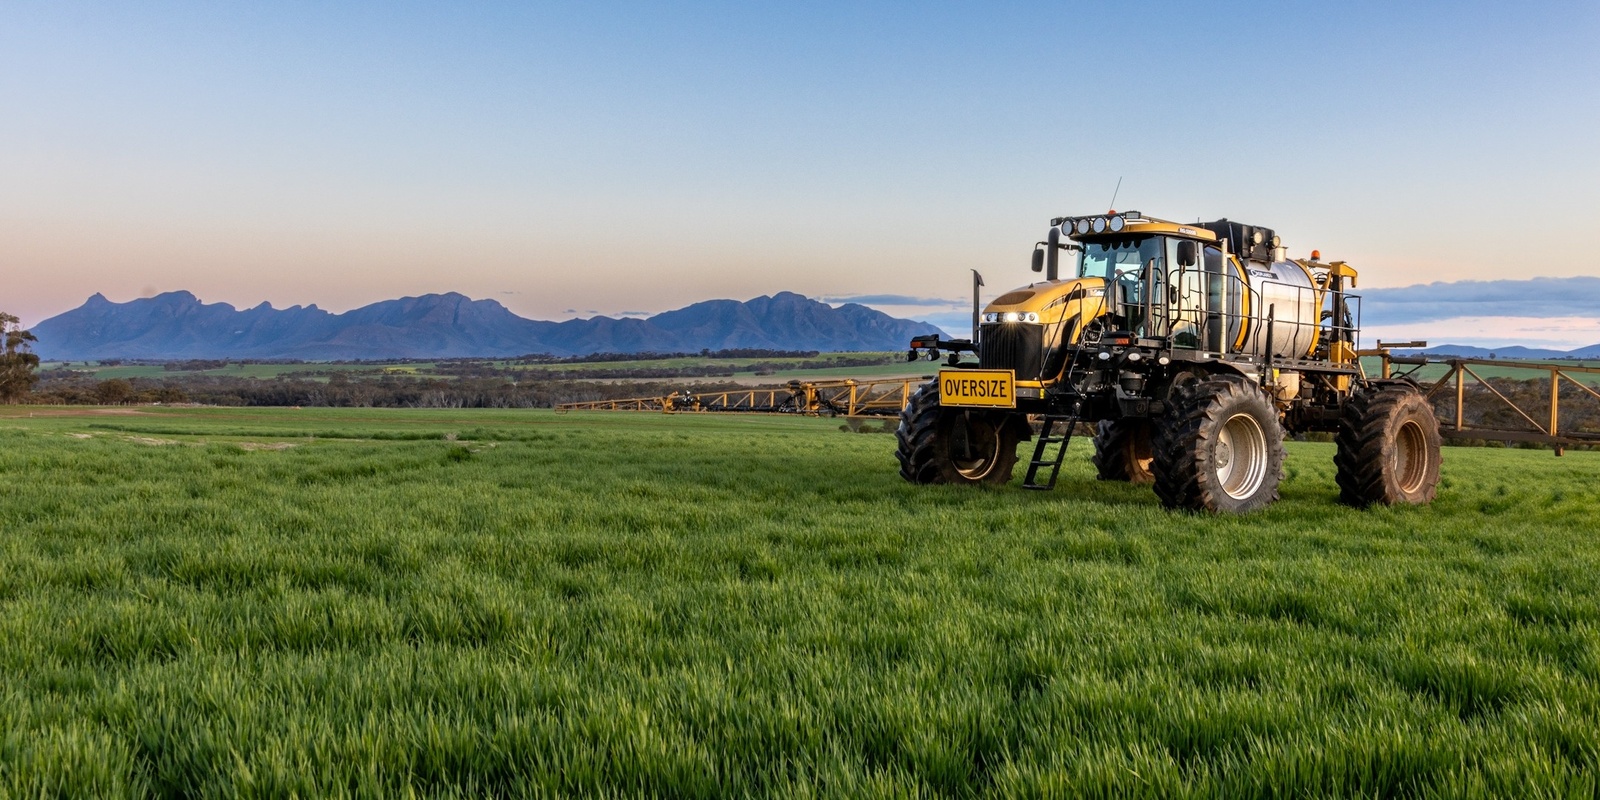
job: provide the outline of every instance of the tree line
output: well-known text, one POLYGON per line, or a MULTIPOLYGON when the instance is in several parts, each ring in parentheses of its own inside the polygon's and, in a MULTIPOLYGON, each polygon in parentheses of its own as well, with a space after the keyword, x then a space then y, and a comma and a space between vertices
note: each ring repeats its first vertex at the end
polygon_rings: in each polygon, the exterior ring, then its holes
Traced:
POLYGON ((192 404, 226 406, 448 408, 545 408, 567 402, 665 395, 683 391, 719 391, 744 388, 741 384, 726 382, 685 382, 512 381, 501 378, 464 378, 454 379, 387 375, 322 381, 298 377, 261 378, 198 375, 97 380, 87 376, 50 376, 36 387, 24 402, 61 405, 192 404))

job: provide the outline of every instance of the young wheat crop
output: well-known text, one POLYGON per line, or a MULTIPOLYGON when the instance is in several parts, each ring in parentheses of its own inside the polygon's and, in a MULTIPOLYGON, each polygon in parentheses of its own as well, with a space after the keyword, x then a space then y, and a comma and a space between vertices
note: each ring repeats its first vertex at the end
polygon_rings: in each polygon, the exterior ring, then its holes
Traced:
POLYGON ((1600 498, 1600 454, 1448 448, 1439 498, 1431 507, 1356 511, 1335 504, 1331 444, 1292 444, 1282 503, 1234 518, 1165 513, 1145 487, 1096 482, 1080 441, 1054 493, 908 486, 895 475, 892 436, 840 434, 837 421, 784 418, 433 411, 198 409, 109 416, 34 416, 22 408, 0 420, 0 796, 647 795, 1349 796, 1594 795, 1600 764, 1600 547, 1592 533, 1600 498))

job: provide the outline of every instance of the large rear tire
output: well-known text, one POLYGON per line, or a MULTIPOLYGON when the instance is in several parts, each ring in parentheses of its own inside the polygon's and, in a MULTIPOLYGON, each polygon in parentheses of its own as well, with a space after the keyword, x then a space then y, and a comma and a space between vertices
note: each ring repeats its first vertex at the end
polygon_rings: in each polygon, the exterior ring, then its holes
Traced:
POLYGON ((1167 508, 1200 511, 1239 513, 1257 510, 1277 500, 1285 455, 1283 431, 1273 406, 1260 389, 1237 376, 1220 376, 1178 388, 1170 398, 1168 414, 1158 421, 1154 437, 1152 468, 1155 492, 1167 508))
POLYGON ((1403 384, 1385 384, 1353 394, 1342 409, 1335 456, 1336 476, 1341 502, 1357 507, 1402 504, 1427 504, 1434 499, 1442 462, 1441 441, 1436 417, 1427 399, 1413 387, 1403 384))
POLYGON ((905 480, 919 484, 982 484, 1002 485, 1010 481, 1017 458, 1017 445, 1021 438, 1018 429, 1019 416, 1006 413, 941 407, 936 380, 918 389, 901 413, 896 433, 900 474, 905 480))
POLYGON ((1094 441, 1095 451, 1093 459, 1100 481, 1126 481, 1138 484, 1152 483, 1154 479, 1153 471, 1152 426, 1148 419, 1125 418, 1114 420, 1104 420, 1099 423, 1094 441))

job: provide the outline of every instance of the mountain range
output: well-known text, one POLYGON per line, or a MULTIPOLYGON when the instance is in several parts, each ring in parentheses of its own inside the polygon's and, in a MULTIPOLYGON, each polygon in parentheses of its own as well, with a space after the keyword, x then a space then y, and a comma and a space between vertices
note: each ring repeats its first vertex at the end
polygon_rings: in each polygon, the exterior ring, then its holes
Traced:
MULTIPOLYGON (((603 352, 692 352, 730 348, 836 351, 901 350, 913 336, 942 331, 933 324, 898 318, 853 302, 834 306, 787 291, 746 301, 710 300, 645 318, 599 316, 556 322, 521 318, 494 300, 474 300, 456 292, 382 301, 335 315, 314 305, 276 309, 266 302, 242 311, 226 303, 204 303, 188 291, 176 291, 118 304, 97 293, 80 307, 40 322, 32 330, 40 338, 34 349, 45 360, 141 359, 145 360, 226 359, 375 360, 401 358, 502 357, 536 353, 564 356, 603 352)), ((1515 359, 1600 358, 1600 344, 1567 350, 1446 344, 1396 353, 1515 359)))
POLYGON ((746 348, 831 351, 903 350, 913 336, 943 332, 932 324, 897 318, 855 303, 833 306, 787 291, 746 301, 710 300, 642 319, 597 317, 556 322, 521 318, 494 300, 474 300, 456 292, 382 301, 335 315, 314 305, 275 309, 267 302, 242 311, 226 303, 204 303, 188 291, 174 291, 118 304, 97 293, 79 307, 43 321, 31 328, 39 340, 33 350, 45 360, 143 359, 148 360, 227 359, 375 360, 401 358, 499 357, 538 353, 566 356, 603 352, 697 352, 703 349, 746 348))
POLYGON ((1499 359, 1560 359, 1564 358, 1581 359, 1591 359, 1600 358, 1600 343, 1570 350, 1562 350, 1516 346, 1489 348, 1466 345, 1444 344, 1423 349, 1409 350, 1394 350, 1396 354, 1408 355, 1451 356, 1467 358, 1487 358, 1493 356, 1499 359))

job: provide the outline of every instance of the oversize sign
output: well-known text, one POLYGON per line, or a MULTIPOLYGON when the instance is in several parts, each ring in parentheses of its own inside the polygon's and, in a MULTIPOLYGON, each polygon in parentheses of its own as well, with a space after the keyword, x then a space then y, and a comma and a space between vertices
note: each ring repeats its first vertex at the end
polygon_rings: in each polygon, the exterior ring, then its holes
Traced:
POLYGON ((1014 371, 1008 370, 943 370, 939 374, 940 404, 946 406, 1016 408, 1016 403, 1014 371))

